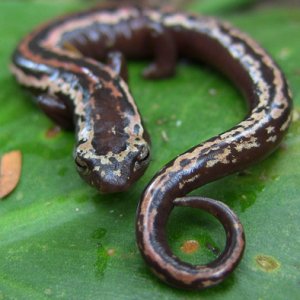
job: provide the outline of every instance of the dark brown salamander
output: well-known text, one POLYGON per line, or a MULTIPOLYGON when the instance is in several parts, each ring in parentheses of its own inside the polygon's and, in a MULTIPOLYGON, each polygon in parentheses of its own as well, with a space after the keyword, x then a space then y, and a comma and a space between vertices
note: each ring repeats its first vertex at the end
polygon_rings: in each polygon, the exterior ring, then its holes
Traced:
POLYGON ((178 57, 186 57, 192 60, 208 63, 229 77, 243 93, 249 104, 249 112, 245 119, 233 128, 194 147, 167 164, 152 180, 144 192, 138 209, 136 230, 138 245, 144 258, 158 277, 173 286, 189 289, 200 289, 212 286, 224 280, 233 270, 241 259, 244 248, 244 235, 242 226, 233 212, 225 205, 212 199, 185 197, 191 191, 207 183, 243 169, 267 156, 278 146, 287 130, 291 120, 291 95, 282 72, 266 52, 253 40, 227 23, 212 18, 183 13, 133 7, 122 7, 110 9, 94 9, 60 18, 39 28, 22 40, 13 55, 12 71, 20 83, 33 91, 42 110, 57 123, 65 128, 76 127, 77 142, 74 154, 79 173, 89 183, 105 193, 125 190, 143 174, 149 161, 149 140, 137 108, 127 86, 127 72, 123 57, 137 59, 154 57, 154 61, 144 72, 145 78, 161 78, 173 75, 178 57), (173 255, 167 243, 165 229, 169 214, 175 206, 189 206, 206 210, 220 220, 224 227, 227 238, 225 250, 216 260, 206 265, 196 266, 184 262, 173 255))

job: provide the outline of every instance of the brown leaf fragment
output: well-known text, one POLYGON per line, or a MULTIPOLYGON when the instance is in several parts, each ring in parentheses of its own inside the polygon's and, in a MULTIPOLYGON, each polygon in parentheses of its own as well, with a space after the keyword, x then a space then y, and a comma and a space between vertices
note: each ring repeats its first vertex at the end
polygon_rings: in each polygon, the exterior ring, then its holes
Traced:
POLYGON ((61 127, 57 126, 53 126, 55 127, 52 127, 47 130, 45 135, 47 136, 45 137, 50 139, 56 137, 61 131, 61 127))
POLYGON ((181 251, 187 254, 191 254, 196 252, 199 248, 200 246, 198 241, 194 240, 188 240, 184 242, 180 249, 181 249, 181 251))
POLYGON ((22 157, 22 155, 20 151, 16 150, 17 151, 12 151, 5 154, 4 154, 0 160, 0 199, 2 199, 13 191, 17 185, 19 181, 21 173, 22 157))

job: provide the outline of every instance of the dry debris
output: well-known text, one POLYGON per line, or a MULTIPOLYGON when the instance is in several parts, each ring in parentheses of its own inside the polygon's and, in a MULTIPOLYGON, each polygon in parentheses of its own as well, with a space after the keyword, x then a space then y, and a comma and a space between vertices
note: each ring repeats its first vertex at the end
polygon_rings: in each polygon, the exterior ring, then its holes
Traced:
POLYGON ((0 160, 0 199, 4 198, 5 197, 13 191, 17 185, 19 181, 21 173, 22 159, 22 155, 20 151, 16 150, 17 151, 12 151, 5 154, 4 154, 0 160))

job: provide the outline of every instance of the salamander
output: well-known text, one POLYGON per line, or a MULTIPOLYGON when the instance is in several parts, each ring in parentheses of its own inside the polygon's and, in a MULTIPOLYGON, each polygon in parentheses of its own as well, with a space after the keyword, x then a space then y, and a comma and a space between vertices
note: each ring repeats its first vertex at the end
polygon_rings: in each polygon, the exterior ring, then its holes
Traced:
POLYGON ((96 8, 62 17, 40 26, 21 41, 13 54, 11 70, 20 83, 32 91, 39 106, 47 115, 64 128, 76 128, 75 160, 79 174, 90 184, 103 192, 117 192, 126 190, 143 174, 150 160, 150 140, 128 86, 127 71, 125 59, 153 59, 142 74, 146 79, 158 79, 174 75, 178 58, 184 57, 192 61, 206 63, 225 75, 234 83, 248 102, 248 113, 240 123, 228 130, 191 148, 171 161, 156 174, 144 191, 137 210, 136 233, 138 246, 143 257, 153 271, 160 279, 173 286, 186 289, 203 289, 220 283, 234 270, 243 255, 245 244, 243 227, 234 212, 226 205, 213 199, 185 196, 191 191, 217 179, 242 170, 264 158, 275 150, 282 140, 291 122, 292 96, 283 73, 267 52, 254 40, 228 23, 215 18, 188 13, 131 6, 96 8), (174 255, 167 242, 165 228, 169 216, 175 206, 188 206, 205 210, 212 214, 223 224, 227 239, 225 249, 217 259, 205 265, 193 265, 185 262, 174 255))

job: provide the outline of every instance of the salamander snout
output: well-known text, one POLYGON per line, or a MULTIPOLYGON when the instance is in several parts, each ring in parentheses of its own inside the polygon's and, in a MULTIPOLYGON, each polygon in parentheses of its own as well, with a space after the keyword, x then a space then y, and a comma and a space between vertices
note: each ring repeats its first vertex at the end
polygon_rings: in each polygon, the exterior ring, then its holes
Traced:
POLYGON ((140 145, 133 151, 123 152, 115 154, 110 152, 105 155, 101 156, 78 153, 75 153, 75 161, 78 173, 88 183, 103 193, 114 193, 128 190, 132 184, 138 180, 144 173, 150 161, 150 149, 147 143, 140 145))

